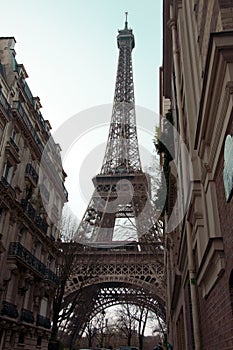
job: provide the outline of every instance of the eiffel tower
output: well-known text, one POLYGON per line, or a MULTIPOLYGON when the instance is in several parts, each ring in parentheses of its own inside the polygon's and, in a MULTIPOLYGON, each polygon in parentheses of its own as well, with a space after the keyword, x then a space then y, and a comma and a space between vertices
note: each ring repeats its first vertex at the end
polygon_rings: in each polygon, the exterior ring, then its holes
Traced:
POLYGON ((134 91, 131 53, 135 45, 133 31, 128 29, 127 13, 124 30, 119 30, 117 41, 119 52, 119 56, 114 101, 107 145, 100 173, 93 180, 95 189, 75 236, 75 240, 79 243, 75 253, 75 261, 74 268, 67 284, 63 305, 65 310, 69 305, 76 304, 72 312, 65 323, 64 330, 69 335, 72 342, 81 335, 86 323, 96 314, 113 305, 126 302, 145 307, 154 312, 165 322, 165 297, 163 248, 162 239, 156 216, 151 203, 150 192, 150 183, 148 175, 143 172, 140 159, 136 126, 134 91), (126 228, 129 223, 130 229, 126 228))
POLYGON ((119 56, 114 99, 112 114, 107 145, 100 174, 93 178, 95 189, 85 213, 83 217, 76 235, 76 240, 80 243, 101 247, 112 247, 119 244, 126 244, 133 239, 140 242, 151 240, 158 242, 159 238, 157 231, 157 221, 151 204, 149 176, 143 172, 140 159, 136 125, 133 74, 131 53, 135 45, 134 36, 132 30, 128 28, 127 13, 124 30, 120 30, 117 38, 117 42, 119 50, 119 56), (131 237, 129 237, 129 230, 125 228, 131 226, 131 237), (119 234, 121 238, 119 241, 119 234))

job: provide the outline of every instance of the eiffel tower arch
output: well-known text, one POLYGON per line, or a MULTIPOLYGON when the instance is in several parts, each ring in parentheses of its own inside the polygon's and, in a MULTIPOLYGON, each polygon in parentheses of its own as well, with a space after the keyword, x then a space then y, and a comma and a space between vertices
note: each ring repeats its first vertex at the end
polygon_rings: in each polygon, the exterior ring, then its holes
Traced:
POLYGON ((165 297, 163 247, 163 238, 158 222, 158 217, 151 201, 150 177, 142 170, 137 136, 132 63, 131 53, 135 45, 134 33, 128 27, 127 16, 124 29, 118 31, 117 42, 119 50, 119 55, 114 100, 107 144, 102 166, 100 173, 93 178, 95 189, 74 238, 79 246, 75 254, 75 267, 67 284, 64 300, 64 307, 77 300, 74 311, 67 324, 67 331, 75 337, 82 333, 83 328, 88 320, 95 314, 107 307, 121 303, 127 302, 143 306, 153 311, 165 321, 165 297))

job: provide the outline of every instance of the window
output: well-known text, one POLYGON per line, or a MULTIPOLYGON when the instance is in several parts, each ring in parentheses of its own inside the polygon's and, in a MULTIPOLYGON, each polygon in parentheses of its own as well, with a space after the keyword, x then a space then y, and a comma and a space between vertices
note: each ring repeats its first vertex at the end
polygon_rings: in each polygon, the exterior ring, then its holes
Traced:
POLYGON ((19 148, 17 144, 16 137, 17 139, 17 134, 15 130, 13 129, 10 139, 10 142, 16 151, 17 152, 19 152, 19 148))
POLYGON ((2 126, 0 124, 0 140, 3 140, 2 136, 3 132, 2 126))
POLYGON ((16 131, 13 129, 11 136, 11 138, 14 142, 16 138, 16 131))
POLYGON ((0 346, 1 346, 4 333, 3 329, 0 329, 0 346))
POLYGON ((46 317, 47 313, 47 311, 48 299, 46 298, 42 298, 41 300, 40 311, 40 315, 44 317, 46 317))
POLYGON ((2 235, 3 229, 3 224, 4 210, 3 208, 0 208, 0 240, 2 235))
POLYGON ((36 344, 37 346, 41 346, 42 344, 42 336, 38 336, 37 339, 37 343, 36 344))
POLYGON ((16 334, 15 331, 12 330, 10 336, 10 340, 9 341, 12 348, 13 350, 14 347, 16 334))
POLYGON ((13 167, 11 163, 10 164, 8 160, 5 164, 3 175, 3 177, 8 183, 9 184, 10 184, 12 179, 13 173, 14 168, 13 167))
POLYGON ((51 234, 51 237, 55 238, 56 234, 56 226, 52 224, 51 227, 51 232, 50 230, 51 234))
POLYGON ((21 243, 23 246, 25 241, 27 231, 25 227, 21 227, 23 228, 20 228, 18 235, 18 239, 19 243, 21 243))
POLYGON ((41 244, 37 241, 38 242, 34 242, 32 248, 32 254, 39 259, 41 254, 41 244))
POLYGON ((24 332, 20 332, 18 340, 18 343, 23 344, 24 344, 25 338, 25 333, 24 332))
POLYGON ((184 321, 183 310, 182 308, 178 318, 176 325, 177 329, 177 341, 178 349, 185 349, 185 330, 184 321))

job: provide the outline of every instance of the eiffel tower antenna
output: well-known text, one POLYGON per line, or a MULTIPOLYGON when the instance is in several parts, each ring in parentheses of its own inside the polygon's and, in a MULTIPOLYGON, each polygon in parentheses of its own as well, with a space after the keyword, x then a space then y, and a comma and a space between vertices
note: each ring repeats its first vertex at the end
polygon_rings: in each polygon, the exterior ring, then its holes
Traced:
POLYGON ((125 29, 128 29, 128 21, 127 23, 128 12, 125 12, 126 19, 125 22, 125 29))

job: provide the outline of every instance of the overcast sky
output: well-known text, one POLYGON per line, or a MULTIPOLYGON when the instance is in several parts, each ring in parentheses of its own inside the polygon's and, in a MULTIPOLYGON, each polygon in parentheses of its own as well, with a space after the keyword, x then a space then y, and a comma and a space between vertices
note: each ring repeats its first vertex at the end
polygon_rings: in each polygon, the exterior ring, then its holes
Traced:
MULTIPOLYGON (((116 38, 118 29, 124 28, 125 10, 129 12, 128 19, 129 27, 133 29, 136 45, 133 51, 133 64, 135 95, 136 104, 158 114, 159 98, 159 67, 162 63, 162 0, 19 0, 10 0, 1 2, 1 36, 14 36, 16 40, 16 58, 18 63, 23 63, 29 76, 27 82, 34 96, 39 96, 43 107, 41 111, 45 119, 49 120, 55 134, 58 129, 58 137, 62 148, 61 130, 70 118, 77 114, 76 130, 85 109, 95 110, 95 106, 113 103, 114 87, 117 67, 118 53, 116 38)), ((69 194, 71 208, 75 211, 77 207, 80 213, 84 210, 91 192, 84 196, 82 203, 76 203, 75 199, 80 196, 80 168, 89 158, 92 164, 93 156, 100 152, 100 163, 103 156, 102 151, 98 152, 100 141, 93 142, 101 137, 107 140, 103 130, 98 127, 97 135, 87 131, 89 138, 73 142, 67 154, 64 164, 65 170, 68 175, 66 184, 69 194)), ((154 124, 143 126, 138 130, 140 142, 144 145, 146 137, 153 146, 152 137, 148 136, 148 127, 154 133, 154 124)), ((106 120, 110 121, 111 109, 106 108, 106 120)), ((94 175, 98 165, 94 165, 90 177, 94 175)), ((96 123, 94 115, 93 120, 93 129, 95 129, 96 123)), ((89 175, 85 174, 86 179, 90 182, 89 175)))

